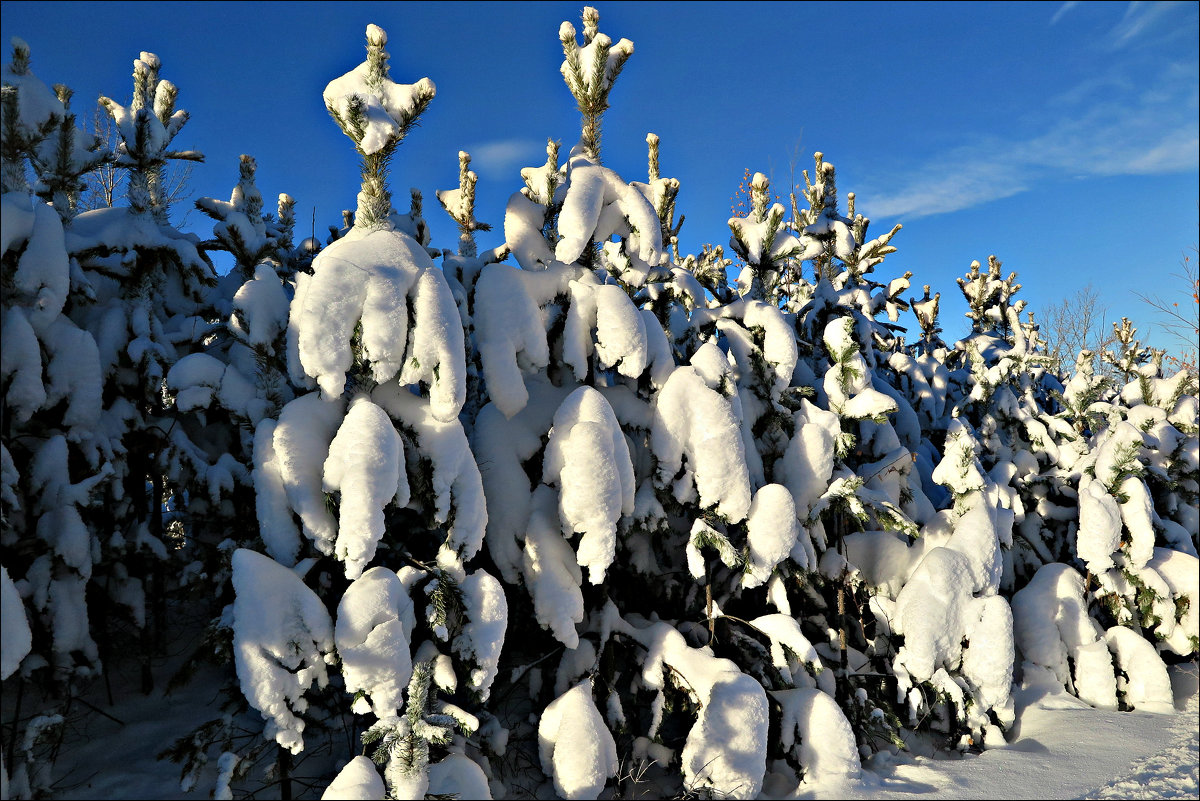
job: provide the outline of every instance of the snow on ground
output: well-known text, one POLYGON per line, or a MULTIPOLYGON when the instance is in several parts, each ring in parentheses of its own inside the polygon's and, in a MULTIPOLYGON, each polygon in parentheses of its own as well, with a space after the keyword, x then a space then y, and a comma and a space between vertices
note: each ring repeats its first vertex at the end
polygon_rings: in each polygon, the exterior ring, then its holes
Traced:
MULTIPOLYGON (((115 704, 108 704, 103 679, 97 679, 89 689, 70 702, 58 761, 51 769, 53 783, 47 797, 55 799, 185 799, 203 801, 210 798, 218 776, 220 748, 212 751, 190 794, 181 788, 181 765, 155 756, 206 722, 225 717, 222 705, 229 698, 220 687, 231 678, 232 670, 225 671, 207 662, 201 662, 190 680, 169 691, 169 681, 196 650, 202 629, 192 620, 167 633, 166 655, 150 660, 156 685, 148 695, 139 692, 140 662, 116 648, 106 661, 115 704)), ((327 746, 302 753, 293 763, 293 793, 296 798, 319 798, 328 780, 312 781, 312 776, 332 776, 334 766, 327 746)), ((254 786, 233 786, 234 798, 248 797, 238 790, 258 790, 253 798, 279 798, 279 786, 263 779, 264 769, 272 763, 277 749, 272 745, 251 769, 254 786)), ((235 748, 243 752, 252 739, 249 735, 262 729, 262 716, 253 710, 235 718, 235 748)), ((13 699, 6 693, 3 708, 10 715, 13 699)), ((21 714, 30 714, 27 697, 21 714)))
MULTIPOLYGON (((1177 712, 1172 716, 1138 712, 1108 712, 1090 708, 1058 687, 1029 675, 1016 693, 1017 721, 1007 747, 964 756, 940 754, 935 757, 908 754, 866 761, 863 779, 847 781, 827 778, 816 784, 805 784, 787 797, 800 799, 933 798, 1019 799, 1032 798, 1198 798, 1199 666, 1194 662, 1170 668, 1177 712)), ((107 706, 101 687, 84 697, 88 703, 121 720, 119 724, 76 703, 56 769, 52 797, 64 799, 124 798, 207 799, 216 776, 216 753, 190 795, 180 789, 178 764, 156 760, 154 754, 205 721, 220 717, 219 671, 203 667, 192 682, 166 696, 160 688, 143 697, 134 686, 136 669, 114 675, 115 706, 107 706)), ((296 798, 318 798, 324 787, 303 778, 331 770, 332 754, 310 754, 311 763, 294 766, 296 798)), ((235 798, 255 789, 254 798, 278 798, 278 785, 264 788, 260 770, 253 770, 251 785, 233 788, 235 798)), ((662 796, 649 782, 623 788, 627 797, 650 798, 662 796)), ((186 651, 182 646, 154 672, 165 678, 180 663, 186 651)), ((768 780, 762 797, 784 797, 790 788, 775 786, 768 780)), ((600 798, 612 797, 611 787, 600 798)))
POLYGON ((1173 717, 1141 712, 1109 712, 1093 709, 1049 682, 1027 681, 1017 693, 1017 724, 1007 747, 958 758, 895 757, 888 766, 874 760, 861 782, 806 785, 793 798, 975 798, 979 799, 1132 798, 1196 798, 1198 794, 1198 666, 1194 663, 1171 668, 1176 710, 1173 717))
MULTIPOLYGON (((1174 736, 1172 743, 1165 749, 1132 765, 1129 773, 1111 781, 1085 797, 1102 799, 1121 798, 1197 798, 1200 779, 1200 738, 1197 733, 1200 726, 1200 693, 1193 692, 1188 700, 1185 712, 1176 716, 1170 729, 1174 736)), ((1195 679, 1196 666, 1192 666, 1191 679, 1195 679)))
MULTIPOLYGON (((976 754, 899 755, 865 760, 862 779, 826 778, 794 788, 767 780, 761 796, 797 799, 1112 799, 1196 799, 1199 792, 1200 663, 1190 662, 1169 668, 1176 712, 1171 717, 1149 712, 1116 712, 1096 710, 1066 692, 1053 679, 1042 681, 1028 670, 1015 694, 1016 721, 1007 746, 976 754)), ((138 663, 114 655, 111 680, 116 705, 108 705, 102 680, 73 702, 54 775, 53 799, 208 799, 217 777, 216 751, 190 794, 180 789, 180 766, 154 755, 211 719, 222 717, 221 670, 203 665, 190 682, 170 693, 162 691, 169 676, 185 662, 197 644, 195 628, 183 625, 168 634, 170 656, 155 661, 156 688, 148 696, 138 692, 138 663)), ((334 736, 341 755, 331 753, 327 739, 292 766, 295 799, 317 799, 325 788, 321 776, 331 776, 352 747, 354 734, 349 729, 334 736)), ((274 757, 274 747, 252 770, 245 785, 234 784, 234 797, 273 799, 281 789, 263 774, 274 757)), ((622 784, 623 796, 646 800, 665 795, 652 781, 622 784)), ((238 749, 244 749, 248 740, 241 737, 263 723, 252 715, 246 728, 235 727, 238 749)), ((535 793, 540 797, 553 797, 548 778, 535 793)), ((529 797, 513 787, 509 797, 529 797)), ((5 697, 6 716, 13 698, 5 697)), ((611 786, 600 797, 613 797, 611 786)))

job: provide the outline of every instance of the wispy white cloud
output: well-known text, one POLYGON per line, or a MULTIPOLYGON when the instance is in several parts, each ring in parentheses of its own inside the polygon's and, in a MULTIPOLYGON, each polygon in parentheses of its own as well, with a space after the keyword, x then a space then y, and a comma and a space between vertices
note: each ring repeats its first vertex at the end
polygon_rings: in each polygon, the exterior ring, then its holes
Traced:
MULTIPOLYGON (((1101 45, 1111 50, 1117 50, 1133 44, 1138 40, 1144 41, 1155 38, 1151 34, 1165 34, 1169 36, 1180 33, 1161 23, 1172 17, 1177 8, 1195 4, 1181 0, 1166 0, 1154 2, 1147 2, 1143 0, 1134 0, 1127 4, 1120 21, 1109 31, 1101 45)), ((1069 0, 1060 5, 1050 19, 1049 25, 1054 26, 1065 16, 1080 6, 1079 0, 1069 0)))
POLYGON ((871 217, 882 218, 902 217, 908 219, 956 211, 1018 194, 1028 188, 1026 179, 1006 161, 996 158, 981 158, 970 148, 963 148, 935 164, 928 165, 907 187, 893 194, 876 195, 868 191, 860 194, 859 208, 871 217))
POLYGON ((1195 131, 1176 131, 1170 133, 1157 145, 1133 157, 1124 173, 1129 174, 1155 174, 1175 172, 1196 167, 1197 153, 1200 149, 1200 138, 1195 131))
POLYGON ((1155 30, 1159 22, 1171 16, 1176 8, 1193 4, 1182 2, 1145 2, 1140 0, 1129 3, 1121 20, 1109 33, 1110 45, 1113 49, 1119 49, 1130 44, 1136 39, 1155 30))
POLYGON ((1197 124, 1200 107, 1196 65, 1179 64, 1163 71, 1152 89, 1122 79, 1119 75, 1097 76, 1049 101, 1042 113, 1048 118, 1041 133, 1023 138, 980 137, 917 164, 914 169, 882 179, 877 187, 864 186, 858 206, 869 216, 915 218, 965 209, 1018 194, 1046 180, 1069 177, 1163 174, 1196 169, 1200 164, 1200 128, 1197 124))
POLYGON ((1064 2, 1058 9, 1052 17, 1049 24, 1052 26, 1056 24, 1063 16, 1074 8, 1079 5, 1078 0, 1071 0, 1068 2, 1064 2))
POLYGON ((478 143, 466 149, 472 156, 471 167, 476 173, 487 178, 504 179, 511 179, 516 171, 525 166, 537 166, 545 162, 545 141, 540 139, 524 138, 515 138, 478 143))

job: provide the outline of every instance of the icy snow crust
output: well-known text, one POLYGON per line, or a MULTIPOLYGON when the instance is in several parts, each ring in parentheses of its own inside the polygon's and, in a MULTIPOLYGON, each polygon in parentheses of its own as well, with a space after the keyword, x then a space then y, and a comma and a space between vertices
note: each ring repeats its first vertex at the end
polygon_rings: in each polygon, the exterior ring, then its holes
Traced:
POLYGON ((675 482, 677 500, 688 501, 694 492, 698 494, 701 505, 714 508, 730 522, 742 521, 749 512, 751 500, 745 446, 732 400, 712 388, 711 384, 720 381, 720 374, 708 379, 694 366, 680 366, 671 375, 655 400, 651 447, 658 458, 658 480, 666 484, 682 469, 683 477, 675 482))
POLYGON ((641 677, 648 686, 662 691, 667 669, 677 673, 700 707, 700 713, 688 736, 680 757, 686 786, 698 789, 709 788, 715 793, 732 798, 755 798, 759 793, 765 769, 765 749, 768 725, 767 703, 763 688, 753 679, 740 671, 733 662, 687 646, 682 635, 661 622, 644 629, 631 628, 629 634, 649 649, 641 677))
POLYGON ((0 566, 0 620, 3 624, 0 645, 0 679, 6 679, 14 673, 31 648, 31 633, 20 596, 6 569, 0 566))
POLYGON ((511 417, 522 409, 530 396, 523 380, 523 371, 546 367, 549 360, 549 350, 537 302, 526 288, 527 282, 520 272, 503 265, 495 264, 484 268, 476 286, 476 308, 475 325, 479 336, 478 345, 484 376, 493 402, 507 417, 511 417))
MULTIPOLYGON (((339 428, 344 411, 343 403, 323 401, 318 394, 308 394, 294 400, 284 407, 272 432, 272 455, 256 451, 256 457, 265 457, 261 463, 264 474, 271 476, 277 471, 278 479, 286 494, 288 503, 300 519, 305 533, 323 553, 331 553, 337 534, 337 522, 325 504, 323 492, 323 474, 331 443, 339 428)), ((259 515, 268 514, 272 529, 289 526, 290 519, 280 507, 278 495, 270 496, 270 511, 266 511, 260 500, 259 515)))
POLYGON ((393 384, 376 387, 371 399, 385 410, 402 426, 414 432, 416 441, 413 456, 419 463, 427 462, 431 469, 429 480, 433 498, 433 517, 438 524, 447 524, 448 532, 443 547, 446 564, 472 559, 482 546, 487 522, 487 511, 480 471, 473 456, 465 433, 458 418, 443 420, 436 414, 434 404, 393 384))
POLYGON ((323 491, 329 492, 341 491, 340 516, 334 554, 345 563, 347 578, 357 578, 372 559, 377 545, 384 532, 383 508, 394 501, 402 506, 408 503, 409 490, 402 442, 387 413, 364 397, 353 400, 330 446, 324 465, 323 491))
POLYGON ((507 601, 501 583, 486 572, 481 570, 467 576, 462 583, 463 598, 469 619, 460 636, 453 641, 453 649, 474 664, 469 681, 471 688, 486 701, 497 672, 497 668, 506 633, 508 613, 507 601))
POLYGON ((374 764, 368 757, 360 755, 350 760, 325 790, 321 797, 330 801, 369 801, 385 797, 386 787, 374 764))
MULTIPOLYGON (((645 197, 613 171, 596 163, 577 146, 570 156, 568 180, 563 206, 558 218, 559 240, 555 248, 554 259, 568 265, 578 259, 589 241, 607 242, 613 236, 630 237, 635 246, 630 251, 643 261, 652 263, 662 251, 661 233, 657 215, 645 197)), ((610 60, 616 55, 610 52, 610 60)))

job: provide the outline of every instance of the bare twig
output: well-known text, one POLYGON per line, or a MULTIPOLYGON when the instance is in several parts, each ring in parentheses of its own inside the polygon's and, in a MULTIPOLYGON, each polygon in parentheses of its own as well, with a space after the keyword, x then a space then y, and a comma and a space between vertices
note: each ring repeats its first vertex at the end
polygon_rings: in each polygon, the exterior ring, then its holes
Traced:
MULTIPOLYGON (((1170 274, 1182 284, 1176 288, 1176 292, 1183 297, 1176 301, 1165 299, 1159 295, 1151 296, 1138 292, 1134 293, 1141 301, 1149 306, 1159 315, 1159 327, 1169 335, 1177 349, 1177 354, 1173 359, 1180 368, 1195 372, 1197 368, 1197 343, 1200 339, 1200 277, 1198 273, 1196 260, 1190 255, 1185 254, 1180 264, 1180 272, 1170 274)), ((1200 252, 1194 244, 1191 249, 1194 254, 1200 252)))

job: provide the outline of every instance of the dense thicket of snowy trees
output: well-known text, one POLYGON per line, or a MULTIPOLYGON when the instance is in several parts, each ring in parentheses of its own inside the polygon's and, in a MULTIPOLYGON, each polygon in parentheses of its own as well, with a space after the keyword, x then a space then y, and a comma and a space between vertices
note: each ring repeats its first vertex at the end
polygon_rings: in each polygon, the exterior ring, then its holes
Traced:
MULTIPOLYGON (((68 90, 40 82, 20 41, 3 73, 2 671, 6 691, 48 697, 101 675, 113 644, 140 649, 146 666, 182 598, 211 604, 213 621, 200 649, 226 666, 234 703, 173 749, 189 788, 215 758, 218 797, 258 780, 264 763, 285 786, 293 758, 323 742, 326 797, 520 794, 547 780, 562 798, 591 798, 634 775, 674 792, 750 798, 820 775, 858 773, 866 756, 925 738, 959 750, 1000 745, 1013 721, 1013 682, 1040 672, 1096 707, 1168 711, 1172 696, 1164 662, 1198 655, 1198 412, 1195 374, 1168 375, 1125 320, 1104 358, 1120 381, 1100 375, 1086 350, 1068 375, 1055 374, 1014 279, 994 257, 959 278, 972 328, 952 344, 942 338, 937 295, 881 271, 899 227, 873 238, 821 153, 789 211, 755 175, 749 214, 729 220, 739 277, 721 247, 679 253, 678 181, 661 175, 658 137, 649 134, 649 177, 629 182, 601 162, 601 116, 634 44, 603 35, 589 7, 580 34, 562 23, 563 76, 582 113, 581 139, 567 154, 551 139, 545 164, 526 168, 503 216, 503 246, 480 250, 469 154, 460 153, 460 185, 435 195, 462 231, 455 250, 431 248, 420 194, 399 212, 385 182, 387 161, 436 94, 430 79, 399 85, 389 76, 384 30, 367 28, 368 60, 324 89, 325 104, 364 161, 358 208, 327 245, 293 241, 291 197, 268 211, 247 155, 230 199, 196 201, 215 224, 204 242, 169 225, 162 176, 168 160, 202 158, 172 145, 188 118, 154 54, 140 54, 130 104, 101 99, 121 138, 109 153, 75 124, 68 90), (89 172, 104 162, 129 170, 125 204, 81 213, 78 202, 89 172), (210 252, 231 253, 234 269, 217 276, 210 252)), ((6 792, 34 796, 51 775, 36 743, 55 722, 53 705, 4 721, 6 792)))

